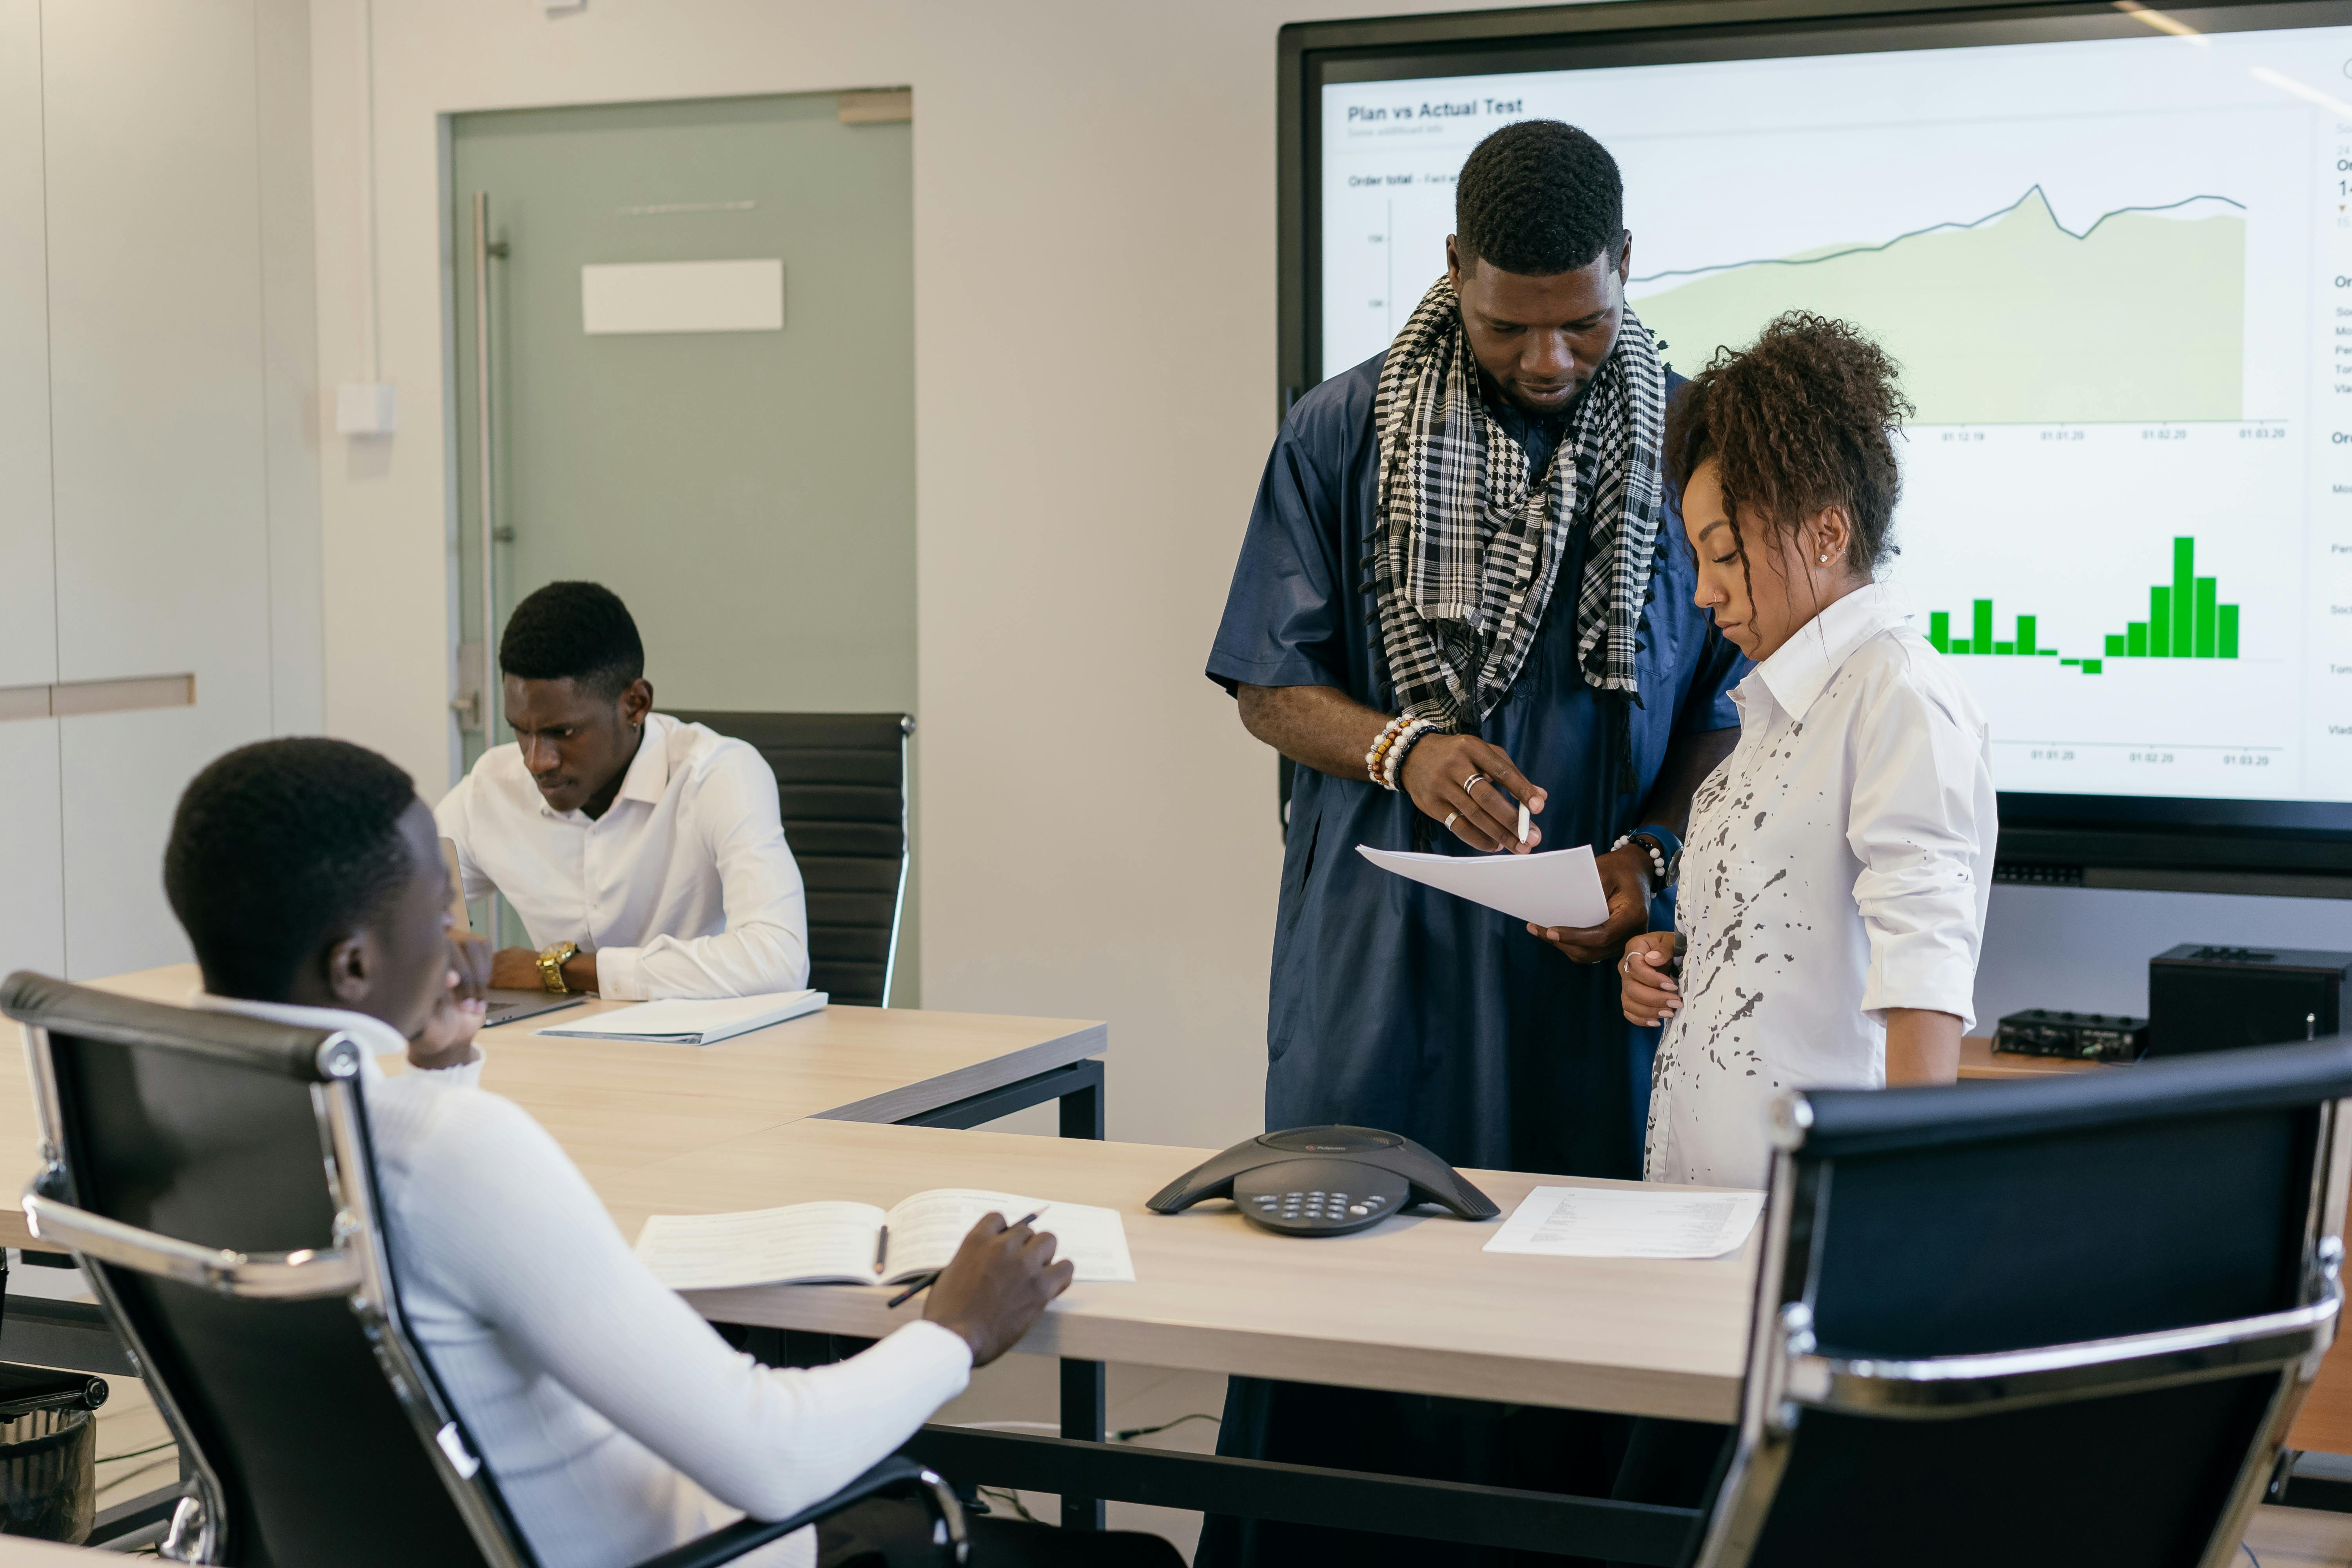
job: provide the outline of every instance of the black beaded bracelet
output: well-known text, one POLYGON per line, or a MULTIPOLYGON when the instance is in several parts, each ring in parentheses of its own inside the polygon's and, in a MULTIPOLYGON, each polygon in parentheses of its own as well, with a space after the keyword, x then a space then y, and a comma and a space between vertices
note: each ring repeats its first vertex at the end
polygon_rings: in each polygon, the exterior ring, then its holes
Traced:
POLYGON ((1612 847, 1612 853, 1631 845, 1638 845, 1646 851, 1653 866, 1654 877, 1661 886, 1671 885, 1671 866, 1663 846, 1648 835, 1622 835, 1612 847))

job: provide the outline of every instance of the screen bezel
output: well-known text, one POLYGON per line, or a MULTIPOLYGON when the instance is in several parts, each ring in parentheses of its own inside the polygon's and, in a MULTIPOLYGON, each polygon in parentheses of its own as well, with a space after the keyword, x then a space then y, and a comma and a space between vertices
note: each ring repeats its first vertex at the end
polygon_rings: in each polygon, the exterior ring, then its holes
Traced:
MULTIPOLYGON (((1310 370, 1320 359, 1320 90, 1327 83, 1544 70, 2151 36, 2147 26, 2103 0, 1954 5, 1940 0, 1625 0, 1622 2, 1284 26, 1278 38, 1278 409, 1283 413, 1322 376, 1310 370)), ((2160 868, 2340 878, 2352 869, 2352 803, 2098 795, 2001 792, 2000 858, 2005 868, 2160 868)), ((2164 14, 2208 33, 2352 25, 2352 0, 2205 0, 2164 7, 2164 14)))

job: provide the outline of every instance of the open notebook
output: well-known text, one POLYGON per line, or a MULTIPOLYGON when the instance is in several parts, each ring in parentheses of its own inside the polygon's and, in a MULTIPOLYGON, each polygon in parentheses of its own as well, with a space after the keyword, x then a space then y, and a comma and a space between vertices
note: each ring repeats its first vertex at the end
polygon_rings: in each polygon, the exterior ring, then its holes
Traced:
POLYGON ((782 1283, 899 1284, 944 1268, 974 1224, 991 1212, 1009 1222, 1037 1212, 1034 1228, 1055 1236, 1058 1258, 1071 1260, 1078 1281, 1132 1282, 1135 1278, 1119 1213, 1112 1208, 1045 1202, 996 1192, 950 1188, 916 1193, 887 1210, 855 1202, 814 1202, 766 1210, 687 1216, 656 1215, 646 1221, 636 1244, 637 1255, 664 1284, 679 1290, 741 1288, 782 1283))

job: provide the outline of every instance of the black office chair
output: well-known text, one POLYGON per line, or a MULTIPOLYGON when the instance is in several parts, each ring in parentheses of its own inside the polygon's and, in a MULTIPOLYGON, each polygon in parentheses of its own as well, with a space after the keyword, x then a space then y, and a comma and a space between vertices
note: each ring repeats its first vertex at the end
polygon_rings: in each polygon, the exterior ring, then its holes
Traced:
POLYGON ((1879 1091, 1807 1091, 1781 1099, 1743 1411, 1727 1471, 1693 1554, 1705 1568, 2039 1568, 2096 1563, 2110 1568, 2216 1568, 2230 1561, 2276 1466, 2288 1428, 2336 1326, 2347 1171, 2337 1153, 2339 1100, 2352 1094, 2352 1043, 2332 1038, 2040 1080, 1879 1091))
POLYGON ((808 984, 841 1005, 884 1005, 893 976, 907 867, 907 742, 915 723, 907 714, 788 713, 679 711, 672 716, 745 742, 761 752, 777 778, 784 830, 806 886, 811 972, 808 984))
MULTIPOLYGON (((74 1251, 180 1445, 191 1479, 165 1539, 164 1554, 182 1561, 262 1565, 526 1568, 535 1561, 464 1426, 404 1327, 396 1292, 396 1254, 382 1228, 360 1075, 362 1046, 345 1034, 140 1002, 20 972, 0 984, 0 1012, 24 1025, 42 1131, 44 1169, 24 1203, 42 1240, 74 1251)), ((915 1493, 932 1510, 941 1561, 963 1561, 966 1533, 953 1493, 920 1465, 893 1458, 802 1515, 772 1524, 745 1520, 652 1559, 643 1568, 707 1568, 873 1496, 915 1493)))

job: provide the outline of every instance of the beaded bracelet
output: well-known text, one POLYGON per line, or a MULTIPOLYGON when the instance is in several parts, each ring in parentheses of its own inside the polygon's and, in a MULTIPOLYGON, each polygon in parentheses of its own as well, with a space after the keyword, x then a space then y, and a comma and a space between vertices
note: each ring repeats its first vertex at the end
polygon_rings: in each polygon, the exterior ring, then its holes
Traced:
POLYGON ((1426 718, 1416 718, 1402 730, 1390 746, 1384 759, 1381 783, 1392 792, 1398 789, 1406 754, 1420 739, 1436 729, 1435 721, 1426 718))
POLYGON ((1392 788, 1384 776, 1383 759, 1398 736, 1412 721, 1408 715, 1400 715, 1389 721, 1366 753, 1364 761, 1370 781, 1388 788, 1392 788))
POLYGON ((1612 853, 1633 844, 1637 844, 1645 850, 1653 865, 1654 876, 1662 885, 1669 881, 1669 865, 1664 852, 1655 840, 1644 835, 1639 836, 1630 834, 1620 837, 1612 847, 1612 853))

